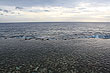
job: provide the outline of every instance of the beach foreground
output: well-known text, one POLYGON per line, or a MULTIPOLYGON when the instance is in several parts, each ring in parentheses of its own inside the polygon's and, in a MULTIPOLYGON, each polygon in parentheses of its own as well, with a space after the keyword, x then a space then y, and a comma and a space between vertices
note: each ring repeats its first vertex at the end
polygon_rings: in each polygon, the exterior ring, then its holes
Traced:
POLYGON ((29 40, 11 39, 0 39, 0 73, 110 73, 110 44, 109 46, 110 40, 108 39, 81 39, 63 40, 29 40))

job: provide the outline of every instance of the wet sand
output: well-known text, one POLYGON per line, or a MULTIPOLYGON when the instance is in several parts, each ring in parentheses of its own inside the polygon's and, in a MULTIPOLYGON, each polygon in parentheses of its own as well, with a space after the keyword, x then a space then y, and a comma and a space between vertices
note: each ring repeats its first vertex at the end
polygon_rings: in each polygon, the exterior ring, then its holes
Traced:
POLYGON ((0 73, 110 73, 110 39, 81 39, 63 40, 29 40, 11 39, 0 39, 0 73))

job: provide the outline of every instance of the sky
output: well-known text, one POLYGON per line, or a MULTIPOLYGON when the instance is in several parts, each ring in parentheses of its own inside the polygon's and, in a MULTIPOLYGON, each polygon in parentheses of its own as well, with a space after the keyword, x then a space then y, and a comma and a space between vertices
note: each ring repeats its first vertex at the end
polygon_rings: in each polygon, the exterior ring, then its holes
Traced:
POLYGON ((109 22, 110 18, 110 0, 0 0, 0 22, 109 22))

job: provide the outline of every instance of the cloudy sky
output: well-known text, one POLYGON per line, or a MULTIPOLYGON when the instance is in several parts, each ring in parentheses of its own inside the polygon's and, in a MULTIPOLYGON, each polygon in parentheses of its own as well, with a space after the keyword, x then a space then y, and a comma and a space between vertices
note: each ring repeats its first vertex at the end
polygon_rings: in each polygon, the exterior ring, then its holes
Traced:
POLYGON ((110 0, 0 0, 0 22, 108 22, 110 19, 110 0))

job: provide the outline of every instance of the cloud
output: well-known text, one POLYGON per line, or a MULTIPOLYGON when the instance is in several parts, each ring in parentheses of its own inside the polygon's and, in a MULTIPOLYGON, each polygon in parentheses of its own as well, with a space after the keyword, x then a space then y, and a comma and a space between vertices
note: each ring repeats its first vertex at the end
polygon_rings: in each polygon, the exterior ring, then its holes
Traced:
POLYGON ((110 4, 109 6, 110 0, 104 0, 106 1, 102 0, 30 0, 32 1, 28 0, 0 0, 0 12, 3 14, 2 17, 5 15, 7 15, 7 18, 4 17, 2 20, 0 17, 0 21, 7 21, 5 20, 15 21, 19 20, 20 21, 101 21, 99 20, 105 21, 109 19, 110 12, 109 8, 110 10, 110 4), (16 17, 15 18, 11 20, 10 18, 12 17, 16 17))
POLYGON ((87 8, 79 8, 79 10, 85 10, 87 8))
POLYGON ((0 14, 0 15, 4 15, 2 14, 0 14))
POLYGON ((10 11, 8 10, 4 10, 2 11, 8 13, 10 11))
POLYGON ((9 12, 9 10, 1 9, 0 10, 1 11, 7 13, 9 12))
POLYGON ((17 11, 16 9, 12 9, 14 8, 9 6, 7 7, 3 7, 5 8, 0 7, 3 9, 0 9, 0 13, 2 13, 0 15, 8 16, 13 15, 20 15, 19 11, 20 12, 17 8, 17 11))
POLYGON ((1 12, 3 10, 1 9, 0 9, 1 12))
POLYGON ((48 10, 43 10, 46 12, 51 12, 48 10))
POLYGON ((20 9, 20 10, 25 8, 21 7, 15 7, 15 9, 20 9))

